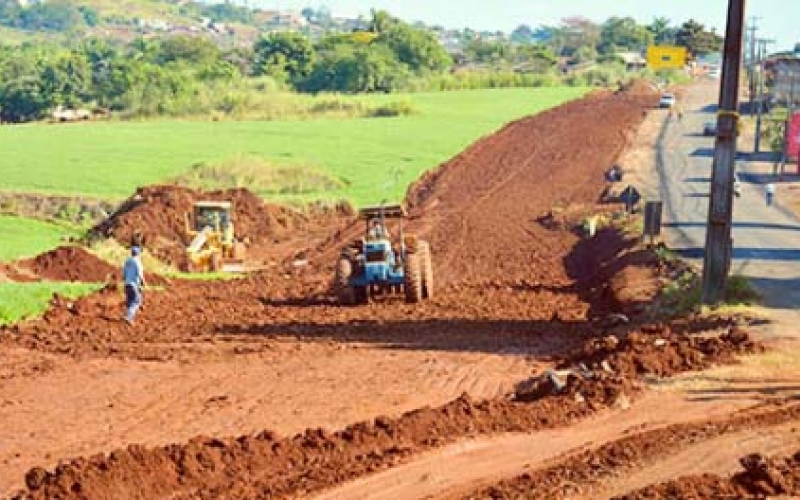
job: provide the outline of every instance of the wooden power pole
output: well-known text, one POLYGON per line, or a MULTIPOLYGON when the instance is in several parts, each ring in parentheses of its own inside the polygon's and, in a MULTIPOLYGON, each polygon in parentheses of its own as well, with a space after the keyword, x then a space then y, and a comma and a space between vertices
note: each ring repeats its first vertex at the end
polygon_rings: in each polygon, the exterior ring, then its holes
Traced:
POLYGON ((720 303, 724 296, 732 255, 732 241, 731 237, 733 194, 733 186, 739 119, 739 85, 744 25, 745 0, 729 0, 727 24, 724 51, 723 68, 717 122, 717 134, 714 157, 704 260, 702 300, 706 304, 720 303))

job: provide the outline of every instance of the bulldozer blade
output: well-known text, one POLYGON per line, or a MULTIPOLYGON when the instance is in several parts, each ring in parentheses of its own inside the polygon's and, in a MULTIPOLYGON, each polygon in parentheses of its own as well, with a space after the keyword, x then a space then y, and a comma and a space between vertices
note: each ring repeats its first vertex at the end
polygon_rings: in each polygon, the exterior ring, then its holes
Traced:
POLYGON ((222 263, 221 270, 223 272, 238 273, 242 273, 246 272, 245 265, 243 261, 228 261, 222 263))

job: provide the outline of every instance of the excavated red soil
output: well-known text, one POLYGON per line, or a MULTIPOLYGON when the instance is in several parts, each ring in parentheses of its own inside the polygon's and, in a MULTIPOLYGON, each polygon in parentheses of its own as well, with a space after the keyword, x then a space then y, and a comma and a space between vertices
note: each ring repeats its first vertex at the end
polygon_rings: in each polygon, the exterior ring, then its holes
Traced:
POLYGON ((619 497, 618 500, 654 500, 680 498, 735 498, 739 499, 796 498, 800 495, 800 451, 789 457, 770 458, 757 454, 745 456, 740 461, 743 470, 729 478, 725 478, 710 474, 685 477, 664 484, 656 485, 619 497))
MULTIPOLYGON (((595 484, 611 480, 655 459, 670 456, 689 446, 721 436, 752 429, 765 429, 798 420, 800 416, 800 405, 794 405, 750 411, 725 419, 693 424, 680 424, 636 434, 566 458, 545 468, 535 470, 466 495, 464 499, 520 499, 550 499, 591 497, 595 484)), ((742 459, 747 470, 729 479, 708 475, 686 478, 665 484, 653 486, 618 498, 623 500, 665 499, 758 498, 779 493, 798 494, 800 454, 784 460, 742 459)))
MULTIPOLYGON (((323 489, 355 477, 396 465, 409 455, 437 447, 463 437, 502 432, 523 432, 568 425, 598 410, 617 405, 637 393, 637 380, 599 371, 581 375, 569 375, 563 388, 558 388, 543 377, 535 391, 518 392, 516 398, 474 402, 466 395, 440 408, 415 410, 395 419, 380 416, 373 422, 359 423, 332 434, 320 429, 307 431, 294 437, 281 439, 269 432, 232 439, 197 438, 186 444, 151 449, 135 446, 103 456, 75 460, 61 465, 52 473, 40 468, 32 469, 26 476, 27 491, 18 498, 81 498, 89 491, 93 498, 215 498, 245 499, 294 497, 323 489)), ((606 357, 615 360, 623 353, 639 366, 663 366, 675 357, 671 351, 665 350, 637 354, 638 344, 630 341, 606 357)), ((746 332, 720 336, 714 353, 738 352, 751 344, 746 332)), ((680 351, 688 361, 676 365, 689 368, 702 351, 686 338, 680 351)), ((586 366, 599 359, 597 351, 590 347, 591 359, 582 360, 586 366)))
MULTIPOLYGON (((645 94, 601 93, 511 124, 493 136, 485 138, 411 188, 408 197, 414 218, 409 224, 432 241, 438 282, 446 285, 433 301, 413 307, 391 301, 354 308, 336 307, 327 294, 337 251, 346 239, 362 231, 360 223, 327 234, 327 242, 304 233, 295 212, 275 211, 242 190, 201 195, 213 199, 233 199, 240 235, 256 240, 284 234, 314 249, 300 254, 310 263, 302 267, 285 266, 229 283, 177 283, 162 292, 148 292, 135 332, 119 321, 122 294, 109 291, 78 301, 79 307, 54 310, 44 320, 10 328, 2 341, 33 348, 83 355, 118 355, 149 359, 170 357, 182 347, 166 343, 191 342, 235 333, 241 342, 262 342, 270 336, 284 336, 382 339, 390 343, 407 343, 415 336, 438 340, 432 343, 443 348, 506 342, 529 347, 542 344, 544 334, 555 353, 569 351, 582 337, 565 334, 560 340, 557 332, 591 332, 586 319, 614 308, 613 301, 594 290, 612 270, 608 267, 633 244, 610 229, 590 239, 582 239, 570 228, 548 228, 538 220, 557 209, 575 214, 592 211, 604 185, 604 171, 614 162, 657 97, 645 94)), ((146 246, 181 255, 183 217, 198 194, 183 188, 157 187, 143 189, 97 232, 126 241, 142 230, 146 246)), ((291 255, 284 247, 282 261, 291 255)))
MULTIPOLYGON (((409 189, 410 228, 431 241, 439 287, 435 299, 415 306, 390 299, 359 307, 338 307, 328 293, 332 267, 338 248, 361 231, 360 223, 332 231, 342 218, 310 238, 303 234, 303 219, 250 202, 246 191, 201 196, 213 199, 234 199, 239 234, 256 242, 305 241, 307 266, 284 265, 238 280, 221 283, 173 283, 164 291, 146 291, 144 307, 133 329, 118 320, 123 307, 120 291, 111 286, 79 301, 59 301, 42 319, 2 329, 1 343, 78 356, 118 356, 151 360, 178 359, 202 352, 205 345, 234 354, 257 351, 284 337, 341 342, 364 342, 403 348, 478 350, 530 353, 547 362, 568 359, 602 367, 595 379, 567 379, 567 392, 540 398, 527 394, 528 402, 503 400, 475 403, 463 398, 440 409, 416 411, 397 420, 382 419, 331 435, 316 430, 287 440, 268 434, 231 440, 199 439, 188 444, 147 450, 137 446, 105 457, 77 460, 48 474, 37 468, 27 476, 33 498, 79 498, 87 491, 100 498, 125 498, 137 490, 142 498, 253 498, 298 495, 395 463, 409 454, 472 434, 566 425, 634 390, 635 374, 667 374, 730 358, 748 340, 734 334, 709 345, 660 330, 618 339, 619 345, 582 348, 583 342, 598 332, 598 324, 588 321, 623 306, 619 294, 605 291, 618 269, 617 260, 635 251, 630 241, 609 228, 593 238, 582 238, 577 230, 583 216, 594 212, 604 186, 603 173, 614 162, 657 97, 646 93, 598 93, 531 118, 520 120, 476 144, 409 189), (555 217, 563 222, 557 226, 546 223, 555 217)), ((183 215, 198 194, 179 188, 144 188, 97 232, 127 242, 140 231, 148 248, 165 258, 179 259, 182 254, 183 215)), ((292 261, 284 246, 280 261, 292 261)))
POLYGON ((479 142, 440 168, 428 174, 410 188, 407 199, 414 215, 420 217, 419 230, 431 243, 440 280, 450 282, 506 280, 521 276, 535 283, 554 285, 570 282, 576 276, 562 261, 580 241, 579 235, 551 230, 537 221, 568 210, 579 224, 582 214, 592 214, 603 188, 603 173, 613 164, 632 138, 644 116, 644 110, 655 103, 653 94, 633 93, 600 93, 510 124, 489 139, 479 142))
POLYGON ((571 357, 565 363, 565 367, 581 362, 591 369, 604 369, 631 378, 641 375, 655 375, 661 377, 667 377, 682 372, 703 370, 717 364, 726 364, 734 362, 737 355, 759 352, 760 345, 752 341, 744 330, 737 328, 730 328, 728 332, 720 336, 699 336, 673 333, 669 325, 655 325, 627 335, 622 339, 613 335, 587 342, 581 352, 571 357))
MULTIPOLYGON (((32 258, 18 261, 3 266, 0 270, 10 281, 21 282, 49 281, 99 283, 115 283, 121 281, 121 265, 117 267, 112 265, 79 246, 61 246, 32 258)), ((147 282, 154 285, 165 285, 169 280, 151 273, 146 273, 147 282)))
POLYGON ((119 280, 120 270, 78 246, 62 246, 42 254, 34 258, 18 261, 6 267, 5 272, 13 281, 31 281, 40 280, 100 283, 119 280))
POLYGON ((237 237, 250 243, 250 254, 263 258, 262 252, 270 253, 270 248, 283 240, 321 229, 328 233, 333 232, 340 223, 352 215, 352 209, 345 203, 332 208, 310 207, 305 213, 285 206, 265 203, 256 195, 244 188, 204 192, 176 186, 150 186, 141 188, 118 209, 110 218, 93 228, 93 234, 114 238, 127 246, 136 236, 155 255, 166 262, 178 265, 183 264, 185 259, 185 246, 189 243, 185 230, 185 215, 191 213, 193 204, 199 200, 218 201, 231 201, 234 209, 234 220, 237 237))

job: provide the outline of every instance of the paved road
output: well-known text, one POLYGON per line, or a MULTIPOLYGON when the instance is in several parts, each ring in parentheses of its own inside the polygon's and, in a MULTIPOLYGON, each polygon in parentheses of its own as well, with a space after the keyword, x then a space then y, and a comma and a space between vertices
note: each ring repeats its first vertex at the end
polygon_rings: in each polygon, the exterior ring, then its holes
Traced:
MULTIPOLYGON (((691 86, 683 100, 685 113, 682 120, 669 120, 662 131, 659 152, 659 169, 661 197, 665 204, 666 241, 687 258, 695 260, 702 265, 708 209, 714 138, 702 136, 703 123, 715 119, 718 90, 718 81, 691 86)), ((778 206, 766 207, 763 185, 755 182, 754 176, 748 176, 748 155, 753 145, 740 142, 738 167, 742 196, 734 199, 734 248, 733 273, 748 277, 758 291, 763 294, 766 307, 785 310, 800 309, 800 220, 778 206)), ((776 196, 780 198, 780 185, 776 196)))

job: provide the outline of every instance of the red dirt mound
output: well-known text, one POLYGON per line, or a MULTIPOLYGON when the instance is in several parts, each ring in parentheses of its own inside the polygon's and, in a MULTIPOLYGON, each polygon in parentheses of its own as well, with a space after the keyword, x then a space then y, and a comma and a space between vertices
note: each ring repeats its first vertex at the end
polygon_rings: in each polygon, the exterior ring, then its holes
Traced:
POLYGON ((718 336, 695 336, 673 333, 667 324, 643 328, 641 331, 631 333, 621 339, 613 335, 600 339, 589 341, 581 351, 565 364, 568 365, 582 363, 591 369, 605 369, 629 377, 635 377, 639 375, 653 375, 661 377, 668 377, 678 373, 705 369, 713 365, 733 362, 737 355, 753 353, 764 349, 761 345, 751 340, 749 334, 740 328, 732 327, 725 334, 718 336))
POLYGON ((17 262, 10 268, 17 268, 16 276, 22 281, 31 281, 31 275, 35 276, 40 279, 53 281, 92 282, 98 283, 114 281, 118 280, 120 272, 117 268, 102 260, 81 247, 75 246, 62 246, 30 259, 26 259, 17 262))
POLYGON ((550 230, 536 222, 547 215, 567 210, 578 215, 596 213, 596 204, 604 187, 604 172, 613 164, 632 138, 647 109, 655 105, 655 93, 603 93, 565 104, 535 116, 512 123, 497 133, 480 141, 440 168, 427 174, 409 189, 407 200, 413 216, 419 218, 416 230, 430 240, 440 281, 447 283, 460 282, 525 279, 551 284, 570 281, 563 259, 578 241, 580 236, 567 232, 550 230))
MULTIPOLYGON (((637 380, 596 371, 586 377, 570 376, 562 388, 553 387, 535 397, 506 398, 474 402, 466 395, 437 409, 425 408, 409 412, 398 418, 378 417, 375 421, 356 424, 336 433, 329 433, 320 429, 311 429, 292 438, 279 439, 269 432, 232 439, 197 438, 186 444, 150 449, 136 446, 104 456, 76 460, 60 465, 53 473, 37 467, 26 474, 27 491, 17 497, 30 499, 49 498, 76 499, 89 492, 96 498, 220 498, 241 499, 297 497, 397 464, 412 454, 438 447, 468 436, 507 432, 529 432, 539 429, 568 425, 599 410, 622 404, 625 399, 639 390, 637 380)), ((732 341, 730 335, 721 337, 720 344, 728 347, 732 341)), ((629 342, 621 350, 634 351, 636 346, 629 342)), ((747 341, 747 334, 736 338, 741 342, 747 341)))
MULTIPOLYGON (((800 417, 800 405, 794 404, 789 406, 748 411, 727 418, 699 423, 681 424, 635 434, 568 457, 556 463, 462 496, 466 499, 508 499, 531 498, 553 499, 570 498, 599 498, 594 489, 597 483, 609 482, 649 462, 673 455, 689 446, 721 436, 752 429, 764 429, 795 421, 800 417)), ((800 454, 785 460, 768 460, 761 457, 748 457, 742 460, 746 470, 730 479, 709 475, 695 476, 653 486, 618 498, 627 500, 740 498, 763 498, 778 491, 798 493, 800 454), (791 487, 780 491, 788 483, 791 487)))
MULTIPOLYGON (((14 282, 35 282, 43 280, 51 281, 97 283, 115 283, 121 281, 121 266, 114 266, 94 255, 82 247, 76 246, 62 246, 32 258, 22 260, 0 267, 0 272, 14 282)), ((162 285, 168 282, 166 278, 150 273, 146 273, 146 281, 152 285, 162 285)))
POLYGON ((114 238, 125 245, 130 244, 135 235, 141 238, 144 244, 154 255, 167 262, 177 265, 183 264, 185 258, 184 249, 188 243, 185 231, 185 215, 191 212, 193 203, 200 200, 219 201, 232 201, 237 237, 250 242, 255 247, 275 242, 283 237, 290 236, 316 225, 327 225, 352 212, 349 206, 341 205, 330 211, 317 210, 310 216, 288 207, 264 203, 258 196, 243 188, 204 192, 176 186, 150 186, 141 188, 108 219, 95 227, 92 232, 97 235, 114 238))
MULTIPOLYGON (((28 491, 18 497, 29 499, 61 498, 65 500, 83 498, 87 491, 95 498, 249 499, 297 497, 359 476, 395 465, 409 455, 445 444, 459 437, 489 433, 530 431, 568 424, 591 412, 590 406, 569 396, 558 396, 531 403, 520 403, 503 400, 472 402, 467 395, 437 409, 425 408, 410 412, 397 419, 380 417, 371 422, 361 422, 335 434, 314 428, 291 438, 280 439, 270 432, 232 439, 197 438, 186 444, 151 449, 135 446, 104 456, 81 459, 61 465, 52 473, 38 467, 25 474, 28 491)), ((591 392, 597 396, 596 405, 613 403, 602 398, 615 391, 598 389, 591 392)))
POLYGON ((800 451, 789 457, 781 458, 768 458, 756 453, 744 457, 739 461, 744 470, 729 478, 708 474, 686 477, 650 487, 619 497, 620 500, 648 500, 680 498, 724 498, 757 499, 777 497, 787 497, 796 498, 800 493, 800 451))

